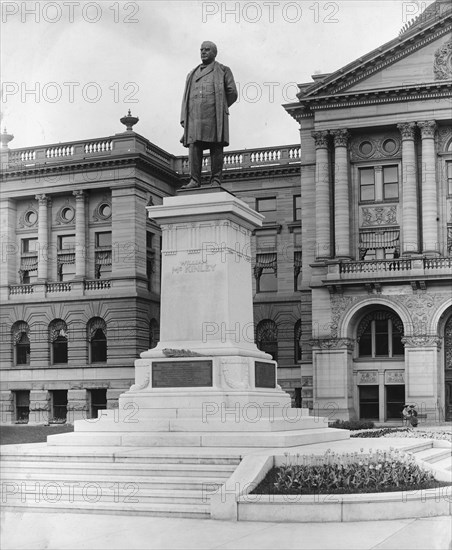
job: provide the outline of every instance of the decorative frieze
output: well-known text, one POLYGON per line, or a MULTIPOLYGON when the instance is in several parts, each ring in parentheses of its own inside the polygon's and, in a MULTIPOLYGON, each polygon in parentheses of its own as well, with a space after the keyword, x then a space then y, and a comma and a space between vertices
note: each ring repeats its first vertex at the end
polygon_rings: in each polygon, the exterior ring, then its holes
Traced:
POLYGON ((363 227, 368 226, 374 226, 397 225, 397 205, 391 205, 393 206, 377 207, 362 207, 361 212, 362 221, 361 224, 363 227))
POLYGON ((442 338, 435 335, 419 335, 415 336, 410 336, 402 338, 402 343, 407 347, 436 347, 441 350, 442 338))
MULTIPOLYGON (((431 294, 423 291, 419 291, 415 294, 407 295, 400 294, 394 295, 385 295, 385 302, 390 308, 392 304, 396 312, 399 306, 403 306, 410 314, 409 327, 404 327, 406 333, 408 328, 410 328, 413 336, 420 336, 425 335, 431 323, 431 319, 448 297, 438 294, 431 294)), ((330 334, 333 339, 338 337, 339 329, 342 321, 350 309, 360 303, 369 304, 369 296, 345 296, 337 294, 330 294, 332 317, 332 321, 330 327, 330 334)))
POLYGON ((451 39, 445 43, 437 49, 434 55, 434 64, 433 68, 435 80, 448 80, 452 78, 452 39, 451 39))
POLYGON ((390 384, 397 385, 404 385, 405 383, 405 374, 403 370, 386 370, 384 374, 384 383, 387 385, 392 385, 390 384))
POLYGON ((328 339, 313 339, 309 341, 310 345, 314 348, 319 348, 323 350, 342 349, 353 350, 355 344, 354 340, 347 338, 332 338, 328 339))
POLYGON ((378 371, 358 371, 357 374, 357 385, 378 385, 378 371))
POLYGON ((351 140, 351 160, 356 162, 358 161, 384 159, 397 157, 400 152, 401 143, 399 137, 393 133, 377 136, 360 136, 351 140))

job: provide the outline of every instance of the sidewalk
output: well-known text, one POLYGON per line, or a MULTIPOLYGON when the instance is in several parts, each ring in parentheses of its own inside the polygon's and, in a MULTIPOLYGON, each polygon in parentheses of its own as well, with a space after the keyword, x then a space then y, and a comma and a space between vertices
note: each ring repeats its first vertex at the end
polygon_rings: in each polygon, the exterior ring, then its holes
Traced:
POLYGON ((2 550, 24 549, 29 550, 45 549, 66 550, 84 549, 95 550, 106 549, 110 550, 123 549, 131 550, 228 549, 284 550, 289 549, 344 549, 451 550, 451 517, 442 517, 385 521, 344 523, 319 523, 301 524, 245 522, 234 523, 208 520, 85 514, 54 514, 35 512, 7 512, 1 513, 2 526, 0 543, 2 550))

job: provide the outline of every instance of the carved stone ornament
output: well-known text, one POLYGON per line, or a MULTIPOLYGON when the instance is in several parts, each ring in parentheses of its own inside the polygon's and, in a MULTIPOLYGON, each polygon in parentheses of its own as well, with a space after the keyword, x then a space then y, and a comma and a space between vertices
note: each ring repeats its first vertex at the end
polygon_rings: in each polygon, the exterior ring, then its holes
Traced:
POLYGON ((60 207, 56 214, 55 221, 56 225, 63 225, 61 224, 69 225, 73 225, 75 222, 75 209, 70 203, 69 198, 64 205, 60 207))
POLYGON ((415 136, 415 130, 416 126, 415 122, 406 122, 404 123, 398 124, 397 127, 402 135, 402 139, 407 140, 414 140, 415 136))
POLYGON ((397 206, 395 205, 385 207, 362 207, 362 226, 378 226, 393 225, 397 224, 397 206))
POLYGON ((141 384, 134 384, 130 387, 130 391, 140 391, 145 389, 149 387, 150 381, 150 373, 148 372, 145 378, 141 384))
POLYGON ((420 128, 422 139, 428 138, 434 138, 435 136, 436 126, 437 128, 436 122, 432 120, 429 121, 417 122, 419 128, 420 128))
POLYGON ((112 211, 112 206, 111 201, 104 197, 97 205, 94 210, 93 215, 93 220, 99 222, 106 221, 111 219, 112 211))
POLYGON ((162 352, 166 357, 195 357, 204 356, 204 355, 190 350, 182 349, 176 349, 166 348, 162 350, 162 352))
POLYGON ((386 371, 385 372, 385 384, 405 384, 405 375, 404 371, 398 370, 388 370, 386 371))
POLYGON ((401 141, 396 132, 389 132, 378 136, 372 135, 362 135, 355 137, 351 140, 351 160, 355 161, 386 159, 390 159, 400 156, 401 148, 401 141))
POLYGON ((334 138, 334 143, 335 147, 347 147, 350 136, 349 132, 345 129, 340 129, 342 130, 335 130, 331 132, 334 138))
POLYGON ((31 228, 36 227, 38 222, 39 216, 38 211, 34 203, 30 203, 25 210, 21 215, 18 220, 18 228, 31 228))
MULTIPOLYGON (((444 302, 448 300, 447 296, 432 294, 423 291, 415 294, 407 295, 385 295, 385 300, 390 308, 394 303, 394 310, 397 311, 397 305, 403 305, 410 313, 411 318, 409 321, 414 336, 420 336, 425 335, 432 317, 444 302)), ((338 334, 338 330, 342 320, 347 314, 351 307, 362 302, 364 306, 369 304, 369 296, 342 296, 338 294, 331 294, 330 297, 332 313, 332 319, 330 327, 331 338, 337 338, 338 334)), ((374 308, 378 308, 377 304, 374 308)))
POLYGON ((221 376, 226 386, 236 390, 245 390, 250 388, 249 371, 249 361, 246 359, 241 359, 237 360, 236 359, 221 359, 221 376))
POLYGON ((421 335, 417 336, 410 336, 402 338, 402 343, 407 347, 436 347, 441 350, 442 338, 435 335, 421 335))
POLYGON ((434 72, 435 80, 447 80, 452 78, 452 38, 450 40, 437 49, 434 56, 434 66, 433 68, 434 72))
POLYGON ((360 385, 367 385, 365 384, 373 385, 378 384, 378 371, 358 371, 358 377, 357 384, 360 385))
POLYGON ((316 149, 323 148, 328 148, 329 139, 329 135, 328 131, 315 131, 311 134, 315 141, 315 145, 316 149))
POLYGON ((324 350, 341 349, 353 350, 355 342, 351 339, 347 338, 334 338, 330 339, 316 339, 310 340, 310 345, 315 348, 319 348, 324 350))

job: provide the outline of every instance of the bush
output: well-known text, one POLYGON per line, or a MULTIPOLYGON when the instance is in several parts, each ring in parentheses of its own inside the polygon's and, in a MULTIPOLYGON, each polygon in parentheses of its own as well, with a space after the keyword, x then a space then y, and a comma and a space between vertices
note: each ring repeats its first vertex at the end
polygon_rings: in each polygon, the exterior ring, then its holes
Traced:
POLYGON ((347 421, 337 420, 329 425, 329 427, 342 429, 353 430, 370 429, 374 428, 374 423, 371 421, 367 421, 357 420, 347 421))
POLYGON ((384 428, 376 430, 363 432, 362 432, 349 435, 352 438, 373 438, 384 437, 389 434, 400 434, 400 436, 404 436, 404 432, 412 431, 408 428, 384 428))
POLYGON ((322 456, 304 456, 297 455, 295 463, 286 464, 279 468, 273 468, 259 486, 254 490, 252 494, 315 494, 384 492, 427 489, 443 485, 436 481, 432 473, 422 469, 416 464, 412 455, 406 455, 397 450, 384 451, 378 450, 365 455, 362 448, 361 453, 349 453, 341 455, 329 450, 322 456))

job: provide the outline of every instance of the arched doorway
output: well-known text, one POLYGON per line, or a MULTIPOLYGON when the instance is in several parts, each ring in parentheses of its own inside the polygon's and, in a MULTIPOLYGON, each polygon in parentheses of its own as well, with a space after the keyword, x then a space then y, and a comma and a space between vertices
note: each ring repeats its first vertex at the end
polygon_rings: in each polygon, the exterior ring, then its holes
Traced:
POLYGON ((445 365, 445 421, 452 421, 452 314, 447 321, 445 326, 444 341, 445 365))

